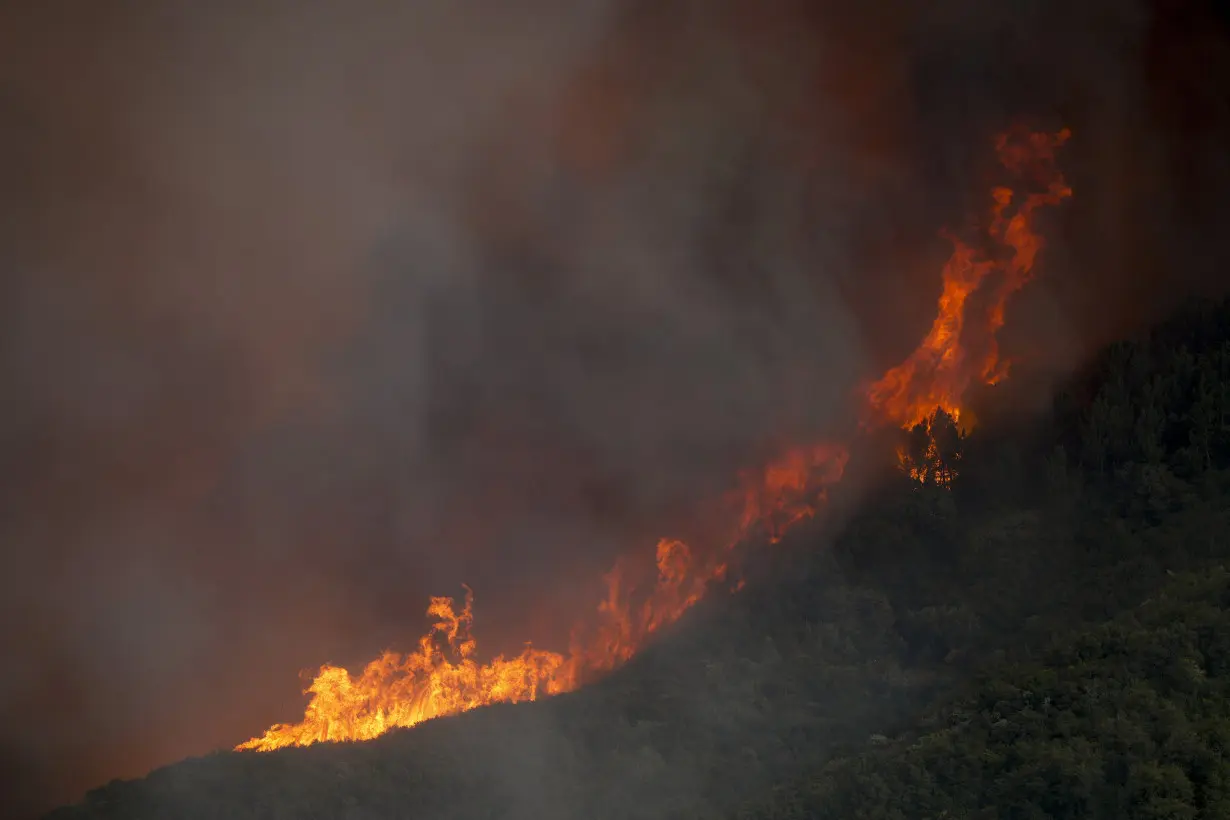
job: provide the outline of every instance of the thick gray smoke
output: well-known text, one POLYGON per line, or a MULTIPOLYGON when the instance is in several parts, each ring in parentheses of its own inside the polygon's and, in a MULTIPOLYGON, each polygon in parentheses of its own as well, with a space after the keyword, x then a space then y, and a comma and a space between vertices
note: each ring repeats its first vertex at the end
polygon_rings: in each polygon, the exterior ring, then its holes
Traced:
MULTIPOLYGON (((983 207, 993 132, 1015 121, 1075 128, 1071 176, 1079 194, 1054 249, 1055 278, 1039 283, 1022 325, 1047 328, 1036 355, 1067 365, 1159 293, 1157 260, 1172 278, 1207 274, 1194 190, 1226 167, 1181 174, 1178 146, 1155 86, 1188 81, 1143 4, 974 3, 636 2, 431 2, 95 3, 46 0, 0 11, 0 373, 6 397, 0 423, 0 533, 6 570, 0 577, 0 762, 16 776, 0 788, 33 806, 73 798, 90 785, 241 740, 300 711, 296 672, 327 660, 353 665, 419 634, 427 595, 476 589, 479 638, 492 648, 562 644, 569 623, 595 602, 597 577, 617 553, 641 547, 776 442, 820 431, 842 418, 849 386, 904 353, 929 322, 945 248, 934 232, 983 207)), ((1217 97, 1193 85, 1194 107, 1217 97)))

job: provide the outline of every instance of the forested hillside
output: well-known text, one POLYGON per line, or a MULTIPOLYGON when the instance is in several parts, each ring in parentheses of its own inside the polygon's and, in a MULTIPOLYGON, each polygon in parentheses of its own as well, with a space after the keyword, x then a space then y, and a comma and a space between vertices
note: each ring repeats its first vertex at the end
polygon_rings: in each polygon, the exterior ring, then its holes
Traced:
POLYGON ((1023 818, 1209 818, 1230 816, 1230 614, 1230 573, 1219 567, 1207 572, 1181 574, 1150 599, 1121 616, 1044 643, 1026 660, 997 662, 979 673, 967 692, 927 711, 912 730, 893 740, 877 735, 867 750, 835 758, 802 785, 779 789, 767 807, 746 816, 770 818, 896 818, 919 817, 1023 818))
POLYGON ((1031 430, 1006 436, 976 434, 960 444, 951 496, 920 487, 896 496, 897 513, 873 506, 843 534, 838 552, 856 580, 886 591, 911 663, 942 662, 968 671, 897 735, 873 734, 741 816, 764 818, 1210 818, 1230 816, 1230 574, 1225 570, 1230 509, 1230 309, 1203 303, 1142 338, 1113 345, 1056 400, 1053 414, 1031 430), (911 504, 933 535, 909 523, 911 504))
POLYGON ((1044 417, 996 424, 992 411, 968 438, 944 415, 903 437, 904 465, 862 502, 853 518, 799 532, 748 564, 749 585, 735 597, 712 596, 655 644, 598 685, 537 703, 486 709, 390 733, 370 743, 211 756, 161 769, 142 781, 110 784, 55 818, 751 818, 1216 818, 1230 816, 1230 702, 1230 574, 1223 568, 1230 531, 1230 304, 1201 304, 1141 338, 1113 346, 1070 383, 1044 417))

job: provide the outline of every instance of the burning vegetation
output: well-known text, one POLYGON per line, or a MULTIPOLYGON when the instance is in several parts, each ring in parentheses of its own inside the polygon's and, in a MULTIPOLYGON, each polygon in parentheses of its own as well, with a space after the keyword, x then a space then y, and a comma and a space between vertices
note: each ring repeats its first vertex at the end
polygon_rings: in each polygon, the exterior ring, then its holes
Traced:
POLYGON ((1035 260, 1044 242, 1031 223, 1034 212, 1043 205, 1056 205, 1073 193, 1061 174, 1053 168, 1054 152, 1071 134, 1065 129, 1053 135, 1031 134, 1017 142, 1002 134, 996 142, 1000 159, 1009 172, 1044 182, 1046 191, 1018 193, 1009 187, 995 187, 991 192, 990 223, 986 230, 987 248, 969 244, 947 233, 955 249, 942 270, 942 291, 932 328, 913 354, 869 387, 867 394, 874 422, 891 421, 909 429, 931 418, 939 407, 959 423, 961 419, 961 398, 971 383, 995 384, 1007 375, 1010 362, 1000 358, 995 335, 1004 324, 1006 301, 1032 278, 1035 260), (966 326, 973 325, 981 339, 981 349, 970 346, 966 326), (971 299, 980 295, 979 316, 970 316, 971 299))
MULTIPOLYGON (((592 617, 575 625, 567 654, 527 646, 520 654, 481 662, 471 630, 473 597, 469 590, 460 611, 452 598, 433 598, 427 612, 436 622, 411 654, 385 653, 356 676, 337 666, 324 665, 306 691, 312 696, 301 723, 276 725, 235 749, 264 751, 325 741, 368 740, 393 729, 499 702, 520 702, 569 691, 630 659, 653 633, 670 624, 701 599, 713 583, 726 581, 732 549, 755 539, 775 544, 792 526, 817 514, 830 487, 842 478, 850 453, 845 443, 823 442, 789 449, 762 468, 743 471, 725 507, 731 522, 724 537, 698 544, 665 537, 658 542, 651 576, 620 560, 604 578, 607 592, 592 617)), ((1007 300, 1030 281, 1043 241, 1033 223, 1034 213, 1069 198, 1073 192, 1055 166, 1055 154, 1071 134, 1066 128, 1056 133, 1008 133, 997 138, 998 159, 1017 187, 993 187, 989 217, 980 236, 967 241, 948 234, 954 249, 942 272, 942 289, 932 329, 909 357, 864 389, 862 425, 865 430, 895 427, 905 431, 899 452, 900 468, 921 483, 949 484, 958 469, 960 437, 973 425, 961 402, 971 384, 994 384, 1007 376, 1010 361, 1001 357, 995 337, 1004 323, 1007 300)))

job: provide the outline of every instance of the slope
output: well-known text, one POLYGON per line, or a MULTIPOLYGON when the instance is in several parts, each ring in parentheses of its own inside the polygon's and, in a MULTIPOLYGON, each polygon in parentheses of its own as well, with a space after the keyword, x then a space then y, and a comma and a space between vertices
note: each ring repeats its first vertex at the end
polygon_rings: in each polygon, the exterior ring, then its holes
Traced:
MULTIPOLYGON (((257 755, 222 753, 160 769, 142 781, 109 784, 54 818, 237 817, 604 818, 812 817, 832 809, 838 816, 903 817, 949 805, 951 816, 1065 816, 1041 804, 1031 758, 1006 759, 981 781, 955 778, 1009 714, 964 734, 937 730, 936 720, 981 712, 1039 674, 1071 695, 1070 652, 1115 632, 1106 620, 1141 617, 1141 636, 1127 643, 1131 654, 1161 644, 1162 619, 1209 617, 1211 580, 1172 579, 1171 573, 1201 572, 1225 559, 1230 508, 1230 307, 1205 304, 1138 340, 1114 346, 1058 400, 1050 417, 1014 427, 989 423, 959 442, 959 462, 946 486, 897 471, 850 521, 798 531, 748 570, 749 585, 735 598, 706 600, 630 663, 594 686, 534 703, 498 706, 395 731, 363 744, 324 744, 257 755), (1162 615, 1124 615, 1175 582, 1162 615)), ((1160 765, 1158 796, 1188 805, 1189 813, 1121 816, 1214 816, 1208 788, 1183 790, 1170 761, 1142 752, 1139 766, 1160 765)), ((1164 690, 1138 713, 1177 713, 1198 724, 1212 701, 1164 690)), ((1135 685, 1149 670, 1108 664, 1102 651, 1078 675, 1099 675, 1119 688, 1135 685)), ((1218 686, 1214 656, 1181 635, 1172 642, 1202 669, 1208 687, 1218 686)), ((1104 767, 1099 789, 1064 804, 1094 811, 1088 801, 1138 800, 1115 790, 1104 767)), ((1081 788, 1090 781, 1063 771, 1047 788, 1081 788)))
MULTIPOLYGON (((1141 339, 1112 346, 1086 375, 1056 401, 1056 411, 1023 453, 1020 440, 982 441, 1000 454, 984 463, 978 496, 994 507, 1013 497, 1021 499, 953 542, 947 572, 890 579, 895 603, 907 611, 898 624, 916 650, 967 667, 967 680, 934 700, 907 731, 855 744, 798 781, 778 787, 768 799, 743 811, 744 818, 1218 818, 1230 813, 1230 665, 1228 650, 1230 481, 1230 310, 1227 305, 1198 305, 1141 339)), ((956 491, 958 505, 972 505, 973 461, 956 491)), ((864 554, 877 537, 868 526, 856 551, 864 554)))

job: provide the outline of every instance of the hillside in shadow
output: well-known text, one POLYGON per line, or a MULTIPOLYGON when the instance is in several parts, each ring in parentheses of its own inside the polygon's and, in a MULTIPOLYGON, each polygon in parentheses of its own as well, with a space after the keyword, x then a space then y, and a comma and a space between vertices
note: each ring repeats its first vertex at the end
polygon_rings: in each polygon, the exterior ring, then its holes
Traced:
POLYGON ((713 595, 623 668, 591 687, 539 702, 482 709, 354 744, 325 744, 266 753, 220 753, 162 768, 142 780, 111 783, 48 818, 582 818, 906 818, 1214 818, 1230 812, 1230 619, 1230 578, 1225 569, 1230 528, 1230 304, 1201 303, 1139 337, 1112 345, 1058 394, 1049 413, 1025 420, 997 408, 994 390, 983 397, 982 425, 965 437, 939 417, 901 436, 904 461, 846 518, 831 517, 748 559, 746 588, 732 597, 713 595), (949 430, 948 445, 929 447, 949 430))

